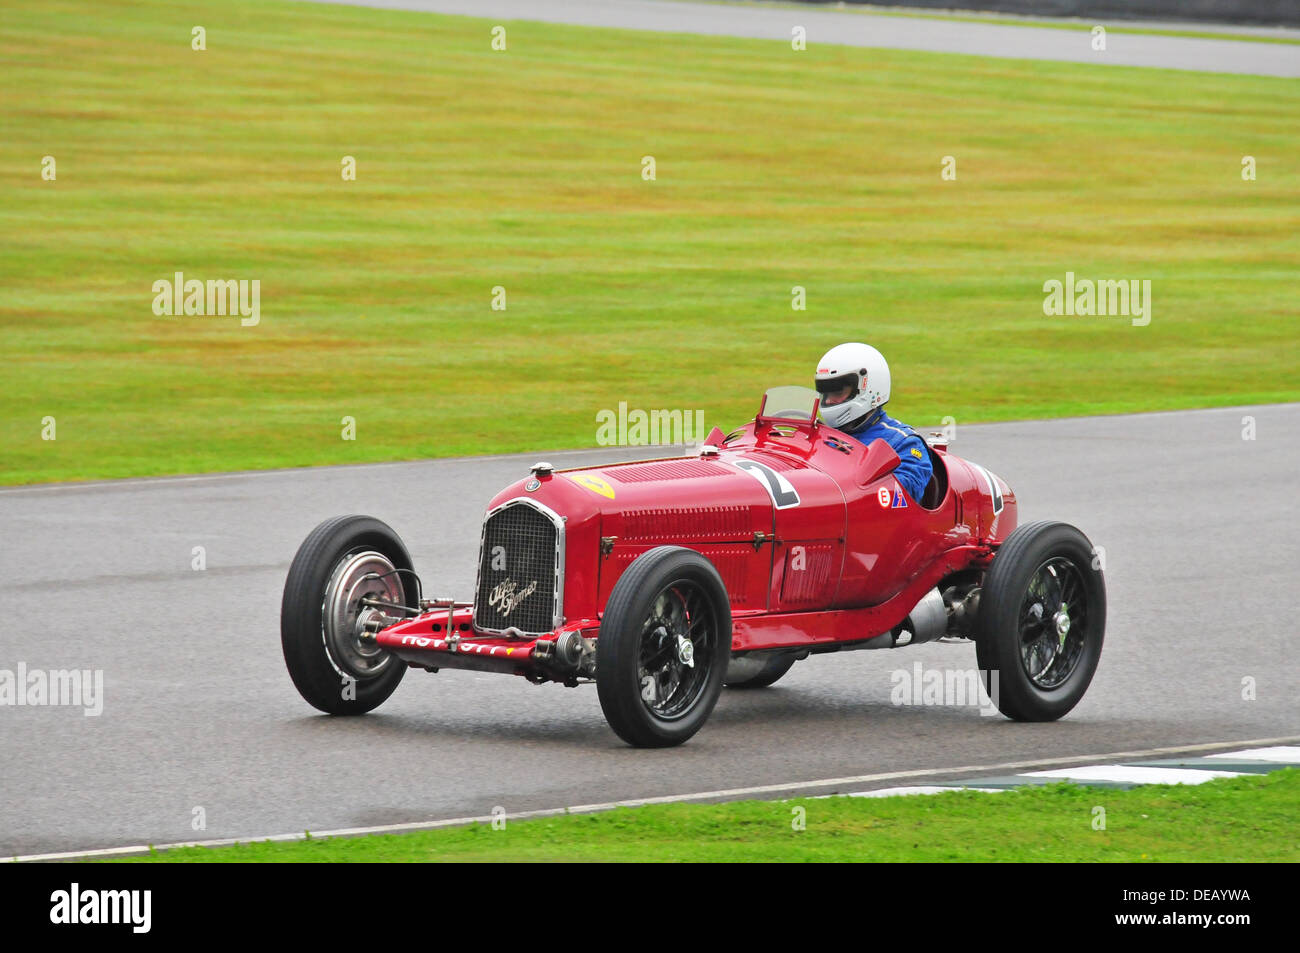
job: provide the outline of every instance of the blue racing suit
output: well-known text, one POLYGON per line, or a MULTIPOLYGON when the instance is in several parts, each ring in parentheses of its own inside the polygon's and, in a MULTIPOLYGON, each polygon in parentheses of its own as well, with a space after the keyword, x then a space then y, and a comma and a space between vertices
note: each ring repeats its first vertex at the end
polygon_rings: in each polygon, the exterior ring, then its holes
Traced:
POLYGON ((881 410, 863 428, 848 435, 868 446, 875 439, 884 439, 898 454, 900 462, 893 474, 913 501, 920 501, 932 476, 932 465, 928 450, 923 439, 911 427, 890 417, 881 410))

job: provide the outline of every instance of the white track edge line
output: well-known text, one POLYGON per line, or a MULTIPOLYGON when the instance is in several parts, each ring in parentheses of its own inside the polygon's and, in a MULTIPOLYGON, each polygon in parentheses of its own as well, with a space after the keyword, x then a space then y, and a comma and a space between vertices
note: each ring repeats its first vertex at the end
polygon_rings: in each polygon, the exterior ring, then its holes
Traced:
POLYGON ((1237 747, 1260 747, 1300 743, 1300 736, 1283 737, 1155 748, 1135 751, 1006 762, 998 764, 919 769, 865 775, 642 798, 493 815, 331 830, 317 833, 298 832, 284 834, 170 843, 161 845, 137 845, 89 850, 2 857, 0 863, 57 861, 129 856, 189 847, 221 847, 266 842, 299 841, 434 829, 490 822, 497 819, 522 820, 543 817, 602 812, 619 808, 720 798, 731 799, 746 795, 775 793, 813 787, 837 786, 966 772, 1002 771, 1056 764, 1104 763, 1109 761, 1237 747))

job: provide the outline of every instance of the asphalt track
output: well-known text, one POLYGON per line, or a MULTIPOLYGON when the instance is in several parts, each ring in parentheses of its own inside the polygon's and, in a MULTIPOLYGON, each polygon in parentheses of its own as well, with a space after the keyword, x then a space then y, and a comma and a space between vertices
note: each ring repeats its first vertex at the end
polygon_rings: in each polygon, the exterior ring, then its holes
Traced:
MULTIPOLYGON (((279 596, 289 561, 311 527, 334 514, 365 511, 386 520, 406 539, 429 592, 470 595, 482 507, 498 488, 521 475, 538 454, 0 490, 1 669, 103 669, 105 707, 97 718, 70 707, 0 707, 0 855, 315 831, 544 810, 556 807, 776 785, 765 796, 892 786, 921 774, 935 784, 968 767, 1300 735, 1294 587, 1300 548, 1294 526, 1300 404, 959 427, 952 450, 992 468, 1018 491, 1023 521, 1052 517, 1077 524, 1105 549, 1110 608, 1106 646, 1096 680, 1078 709, 1057 724, 1019 725, 965 706, 892 705, 894 670, 974 668, 973 646, 950 644, 812 658, 767 691, 725 693, 706 728, 681 749, 646 751, 625 747, 605 725, 593 687, 532 686, 511 676, 411 672, 388 703, 362 719, 318 715, 299 698, 285 671, 278 640, 279 596), (207 569, 191 569, 194 546, 206 547, 207 569), (1256 440, 1242 440, 1244 416, 1255 417, 1256 440), (852 777, 853 787, 798 782, 852 777), (204 809, 205 828, 192 827, 196 807, 204 809), (1254 699, 1243 698, 1243 679, 1253 679, 1254 699)), ((558 466, 643 456, 643 449, 550 454, 558 466)))
MULTIPOLYGON (((804 26, 808 45, 820 43, 1104 65, 1122 65, 1287 77, 1300 77, 1300 45, 1143 34, 1108 31, 1104 52, 1092 49, 1092 24, 1079 22, 1076 30, 885 15, 811 7, 767 6, 680 2, 669 0, 312 0, 324 2, 472 16, 505 22, 520 20, 634 29, 668 33, 690 33, 791 41, 793 26, 804 26)), ((1300 31, 1281 28, 1220 28, 1214 25, 1160 24, 1163 28, 1250 33, 1254 35, 1300 38, 1300 31)), ((1100 21, 1107 28, 1136 27, 1123 21, 1100 21)))

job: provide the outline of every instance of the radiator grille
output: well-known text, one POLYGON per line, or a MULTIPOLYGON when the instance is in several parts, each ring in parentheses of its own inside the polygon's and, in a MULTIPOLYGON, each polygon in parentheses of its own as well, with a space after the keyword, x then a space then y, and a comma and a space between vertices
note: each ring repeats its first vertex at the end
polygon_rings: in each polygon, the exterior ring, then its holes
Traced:
POLYGON ((513 500, 489 515, 484 522, 474 617, 476 628, 497 633, 511 626, 529 634, 543 634, 554 630, 561 590, 562 551, 560 531, 551 517, 527 502, 513 500))

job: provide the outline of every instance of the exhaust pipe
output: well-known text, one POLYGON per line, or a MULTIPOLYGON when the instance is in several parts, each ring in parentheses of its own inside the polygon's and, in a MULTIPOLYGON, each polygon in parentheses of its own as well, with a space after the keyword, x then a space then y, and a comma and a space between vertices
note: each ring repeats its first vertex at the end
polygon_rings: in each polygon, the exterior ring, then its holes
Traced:
POLYGON ((948 610, 943 598, 938 589, 934 587, 919 601, 898 628, 910 634, 910 638, 902 642, 896 634, 894 646, 921 644, 939 639, 947 633, 949 622, 948 610))

